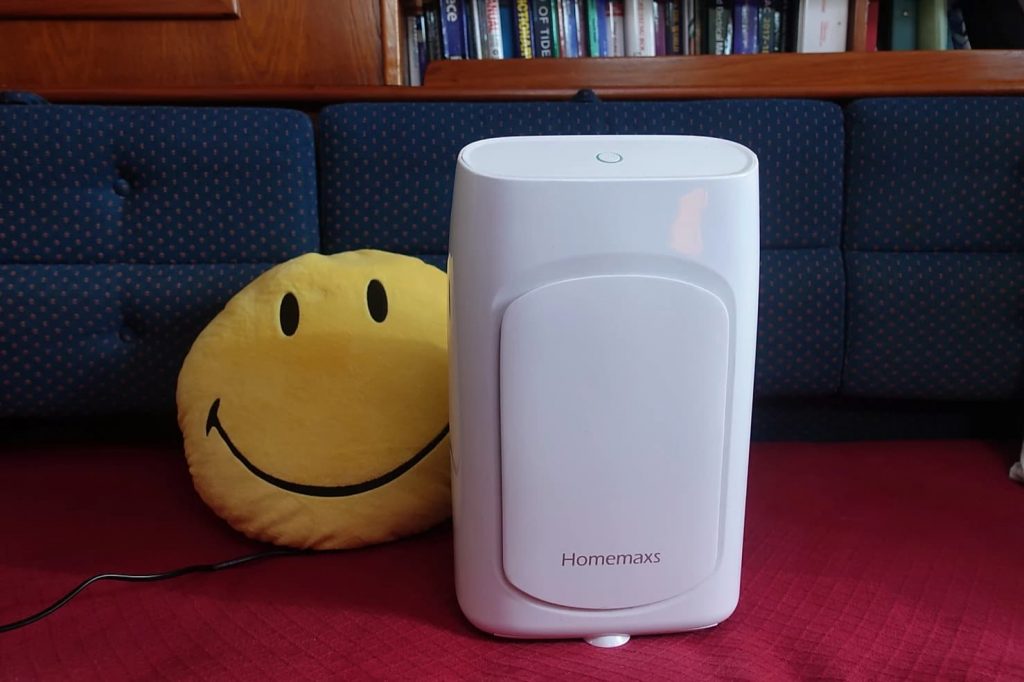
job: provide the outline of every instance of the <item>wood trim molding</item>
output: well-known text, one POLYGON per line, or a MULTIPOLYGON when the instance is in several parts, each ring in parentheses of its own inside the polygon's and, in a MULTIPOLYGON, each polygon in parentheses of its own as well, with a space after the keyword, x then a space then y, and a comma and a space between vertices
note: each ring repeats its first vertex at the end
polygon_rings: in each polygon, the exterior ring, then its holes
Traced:
POLYGON ((593 89, 606 98, 789 97, 836 98, 894 95, 1024 94, 1024 51, 957 50, 947 51, 850 52, 823 54, 781 54, 597 59, 468 60, 432 62, 428 68, 424 89, 485 90, 501 89, 508 93, 593 89))
POLYGON ((868 10, 869 0, 851 0, 849 3, 847 50, 856 52, 867 51, 866 46, 868 27, 868 10))
POLYGON ((236 18, 240 16, 239 0, 0 0, 0 19, 53 19, 57 18, 106 19, 178 18, 236 18))
POLYGON ((402 33, 400 25, 402 20, 399 4, 399 0, 380 0, 381 36, 383 71, 383 82, 387 85, 400 85, 403 81, 403 69, 401 47, 401 39, 402 33))

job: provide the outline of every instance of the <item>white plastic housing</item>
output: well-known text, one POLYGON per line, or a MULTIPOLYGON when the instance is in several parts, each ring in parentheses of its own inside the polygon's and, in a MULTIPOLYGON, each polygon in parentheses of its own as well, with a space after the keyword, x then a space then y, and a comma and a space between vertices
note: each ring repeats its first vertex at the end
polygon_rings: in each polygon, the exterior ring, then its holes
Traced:
POLYGON ((567 637, 680 631, 712 626, 732 614, 738 600, 756 333, 759 249, 758 168, 756 155, 743 146, 719 139, 675 136, 568 136, 501 138, 476 142, 461 150, 456 174, 450 240, 450 369, 453 496, 457 594, 464 613, 479 629, 509 637, 567 637))

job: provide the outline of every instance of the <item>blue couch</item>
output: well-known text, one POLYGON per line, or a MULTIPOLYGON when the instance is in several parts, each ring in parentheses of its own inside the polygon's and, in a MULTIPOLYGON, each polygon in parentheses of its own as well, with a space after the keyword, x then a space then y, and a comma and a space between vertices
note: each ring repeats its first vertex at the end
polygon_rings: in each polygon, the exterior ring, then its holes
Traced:
MULTIPOLYGON (((173 429, 175 378, 190 343, 233 293, 267 267, 305 252, 376 248, 412 254, 444 267, 455 154, 471 140, 500 135, 596 133, 713 135, 734 139, 756 151, 761 161, 762 258, 754 423, 755 440, 830 440, 884 438, 1016 438, 1019 434, 1024 370, 1024 98, 887 98, 850 101, 766 100, 624 102, 440 102, 346 103, 328 107, 314 117, 284 109, 60 106, 12 93, 0 105, 0 442, 15 451, 72 425, 107 420, 173 429)), ((1002 621, 1001 641, 1019 641, 1024 621, 1002 621)), ((1001 567, 1024 556, 1023 549, 977 559, 1001 567)), ((1007 521, 978 500, 980 518, 993 525, 1007 521)), ((919 446, 911 471, 929 461, 919 446)), ((884 659, 859 674, 885 673, 884 659)), ((725 668, 736 675, 758 675, 757 669, 725 668)), ((796 666, 793 675, 830 670, 796 666)), ((955 478, 934 485, 953 490, 955 478)), ((937 673, 964 671, 938 665, 937 673)))
POLYGON ((1024 381, 1024 199, 1021 194, 1024 99, 866 99, 845 104, 792 100, 669 102, 419 103, 341 104, 321 111, 316 132, 306 114, 287 110, 10 105, 0 108, 0 288, 3 292, 0 417, 131 412, 171 414, 175 374, 192 339, 232 293, 266 267, 304 252, 375 248, 414 254, 443 267, 455 154, 468 141, 496 135, 588 133, 681 133, 730 137, 752 148, 761 157, 763 246, 756 393, 760 399, 818 398, 968 401, 990 409, 1019 398, 1024 381))

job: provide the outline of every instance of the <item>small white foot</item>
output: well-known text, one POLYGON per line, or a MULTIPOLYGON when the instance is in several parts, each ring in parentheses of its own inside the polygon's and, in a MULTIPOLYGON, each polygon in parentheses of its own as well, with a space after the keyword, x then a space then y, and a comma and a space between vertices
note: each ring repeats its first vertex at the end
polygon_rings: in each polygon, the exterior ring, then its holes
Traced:
POLYGON ((584 638, 587 643, 593 646, 601 648, 613 648, 621 646, 629 642, 630 636, 626 634, 606 634, 594 636, 584 638))

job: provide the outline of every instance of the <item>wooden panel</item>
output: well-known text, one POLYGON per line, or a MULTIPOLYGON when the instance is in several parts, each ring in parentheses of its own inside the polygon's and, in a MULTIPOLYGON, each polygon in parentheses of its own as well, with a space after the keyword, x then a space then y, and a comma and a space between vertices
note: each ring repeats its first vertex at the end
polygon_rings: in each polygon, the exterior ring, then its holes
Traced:
POLYGON ((239 15, 238 0, 0 0, 0 19, 13 18, 79 18, 83 17, 100 18, 151 18, 184 17, 233 18, 239 15))
POLYGON ((403 65, 401 57, 401 41, 402 33, 400 27, 402 15, 399 9, 399 0, 380 0, 382 56, 383 68, 383 83, 390 85, 398 85, 403 83, 403 65))
POLYGON ((847 48, 850 51, 866 51, 868 15, 868 0, 850 0, 849 5, 847 48))
POLYGON ((600 59, 470 60, 433 62, 428 68, 425 89, 498 90, 521 95, 534 91, 551 94, 589 88, 609 98, 746 97, 805 97, 838 98, 883 95, 1024 94, 1024 51, 978 51, 898 52, 852 52, 828 54, 786 54, 600 59))
POLYGON ((58 89, 127 92, 138 90, 193 89, 214 91, 231 87, 276 88, 287 86, 330 86, 375 85, 383 84, 380 3, 363 0, 242 0, 240 17, 237 21, 177 20, 22 20, 0 21, 0 89, 43 91, 58 89))

